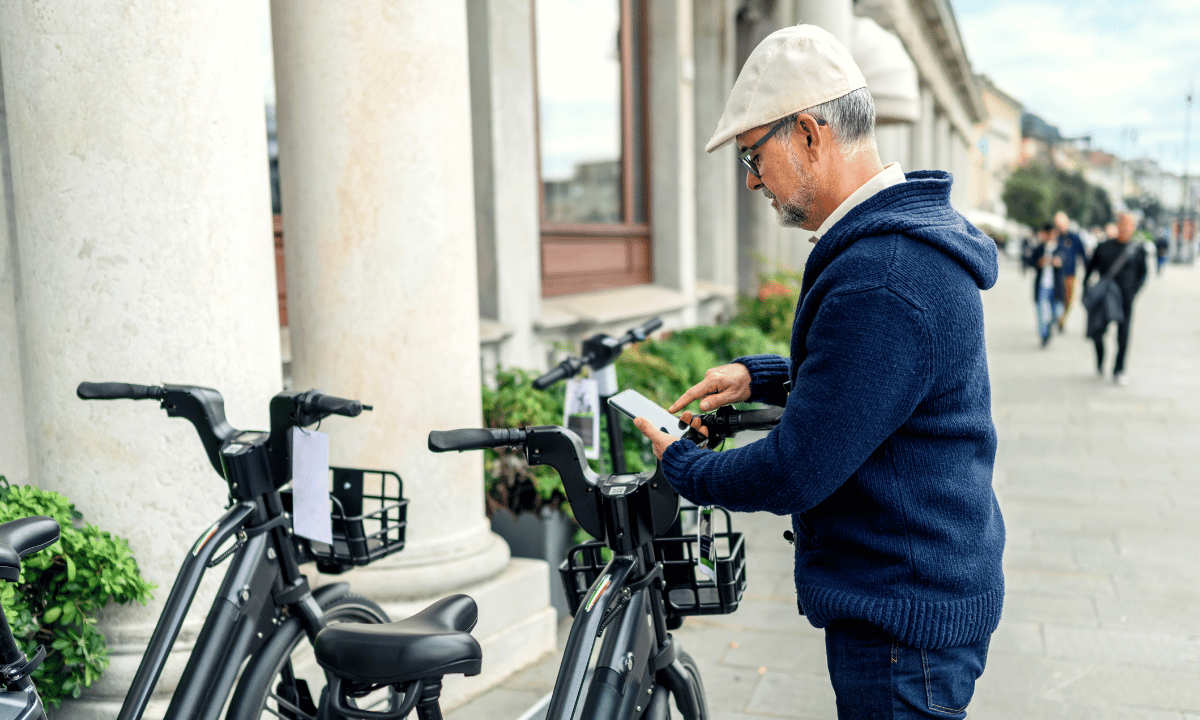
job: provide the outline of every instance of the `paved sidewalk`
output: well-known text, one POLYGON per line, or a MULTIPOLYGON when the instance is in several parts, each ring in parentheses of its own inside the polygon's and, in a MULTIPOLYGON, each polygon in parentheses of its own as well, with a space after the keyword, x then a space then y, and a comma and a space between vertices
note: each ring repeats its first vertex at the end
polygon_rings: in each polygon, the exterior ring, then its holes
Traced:
MULTIPOLYGON (((1073 308, 1066 332, 1039 349, 1031 297, 1032 275, 1021 276, 1014 262, 1003 261, 998 286, 984 294, 995 418, 1000 440, 995 482, 1007 524, 1005 612, 969 714, 975 720, 1200 720, 1200 268, 1169 265, 1161 278, 1152 277, 1137 303, 1127 367, 1130 385, 1121 387, 1095 377, 1092 344, 1084 339, 1081 307, 1073 308)), ((735 528, 747 534, 749 583, 741 608, 729 617, 691 618, 675 635, 700 665, 714 719, 729 720, 776 718, 835 720, 836 712, 825 665, 823 634, 796 614, 790 546, 781 538, 787 519, 757 514, 735 516, 735 528)), ((552 687, 559 658, 551 656, 448 715, 448 720, 513 720, 552 687)))

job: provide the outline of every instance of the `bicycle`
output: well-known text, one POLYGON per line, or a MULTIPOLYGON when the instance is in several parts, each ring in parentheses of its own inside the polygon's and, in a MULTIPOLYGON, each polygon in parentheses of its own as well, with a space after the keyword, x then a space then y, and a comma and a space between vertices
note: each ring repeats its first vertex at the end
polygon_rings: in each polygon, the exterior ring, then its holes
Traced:
MULTIPOLYGON (((711 580, 696 577, 698 538, 666 534, 681 512, 681 498, 662 477, 660 468, 636 474, 597 475, 587 463, 582 442, 574 432, 556 425, 514 429, 464 429, 430 432, 427 445, 432 452, 464 451, 507 446, 523 450, 530 465, 546 464, 559 472, 578 523, 596 539, 572 548, 560 569, 574 620, 553 691, 541 717, 549 720, 610 719, 666 720, 670 698, 686 720, 707 720, 708 710, 699 668, 669 632, 668 621, 690 615, 727 614, 736 610, 746 586, 743 535, 732 531, 727 511, 725 532, 714 532, 712 539, 720 550, 711 580), (597 641, 603 639, 594 664, 590 661, 597 641)), ((391 683, 406 701, 394 714, 362 713, 351 718, 400 718, 415 705, 420 720, 441 719, 436 693, 442 676, 431 669, 421 678, 409 667, 406 679, 364 676, 363 671, 385 661, 396 633, 387 626, 364 625, 323 630, 315 644, 317 661, 344 687, 367 692, 391 683)), ((724 408, 718 423, 716 413, 702 417, 714 440, 721 431, 763 428, 778 421, 779 414, 765 424, 764 411, 737 412, 724 408)), ((470 659, 450 642, 442 656, 442 666, 451 668, 470 659)), ((691 430, 687 438, 706 440, 691 430)))
MULTIPOLYGON (((194 425, 212 468, 228 482, 230 503, 224 514, 202 534, 184 560, 118 716, 119 720, 137 720, 144 712, 205 571, 233 558, 165 714, 167 720, 216 720, 228 706, 227 720, 248 720, 266 715, 295 720, 316 718, 327 694, 328 676, 314 663, 303 663, 306 645, 324 628, 353 623, 387 624, 387 614, 371 600, 352 594, 347 583, 333 583, 312 590, 299 566, 314 561, 319 572, 336 574, 403 549, 407 505, 399 476, 392 472, 331 467, 334 486, 333 544, 302 539, 292 533, 289 494, 284 488, 291 478, 288 434, 292 427, 304 428, 334 414, 352 417, 371 407, 315 391, 277 394, 270 402, 271 432, 237 431, 225 419, 223 397, 214 389, 180 385, 147 386, 119 383, 81 383, 76 394, 84 400, 157 399, 169 417, 182 417, 194 425), (232 539, 233 545, 216 555, 232 539)), ((43 717, 40 700, 25 671, 2 678, 8 692, 0 693, 0 713, 22 706, 3 720, 43 717)), ((35 523, 37 544, 18 534, 12 551, 19 556, 50 545, 48 525, 35 523)), ((0 627, 0 647, 7 668, 13 668, 20 652, 5 621, 0 627)), ((468 631, 475 621, 468 612, 439 616, 446 632, 468 631)), ((0 579, 16 579, 12 557, 0 546, 0 579)), ((394 705, 398 698, 390 690, 371 698, 377 704, 394 705)))
POLYGON ((663 326, 661 318, 655 317, 636 327, 629 329, 620 339, 602 333, 594 335, 583 342, 580 356, 569 356, 548 372, 535 379, 531 384, 534 389, 544 390, 562 380, 576 377, 586 366, 596 374, 599 401, 604 411, 605 426, 609 441, 609 452, 612 471, 619 474, 627 472, 626 465, 620 414, 608 404, 608 399, 619 392, 619 384, 614 363, 628 345, 645 340, 648 335, 663 326))

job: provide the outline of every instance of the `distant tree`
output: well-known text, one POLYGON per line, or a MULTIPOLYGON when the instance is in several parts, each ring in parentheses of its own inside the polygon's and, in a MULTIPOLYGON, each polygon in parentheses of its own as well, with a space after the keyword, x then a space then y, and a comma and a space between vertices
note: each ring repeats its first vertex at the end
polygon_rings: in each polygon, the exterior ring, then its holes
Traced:
POLYGON ((1091 190, 1093 198, 1089 206, 1089 211, 1088 215, 1082 222, 1087 227, 1103 226, 1113 220, 1113 214, 1111 205, 1108 194, 1103 188, 1096 186, 1092 186, 1091 190))
POLYGON ((1091 187, 1081 175, 1069 173, 1057 168, 1054 172, 1054 196, 1052 202, 1052 207, 1055 212, 1062 210, 1071 218, 1084 223, 1089 213, 1092 196, 1091 187))
POLYGON ((1002 197, 1007 209, 1009 217, 1029 227, 1036 228, 1048 220, 1053 189, 1053 181, 1045 168, 1031 167, 1018 167, 1010 176, 1006 182, 1002 197))
POLYGON ((1037 227, 1050 220, 1053 214, 1060 210, 1076 221, 1087 227, 1105 224, 1112 219, 1112 208, 1107 193, 1103 188, 1090 184, 1081 174, 1044 166, 1025 166, 1015 170, 1006 183, 1002 197, 1008 209, 1009 217, 1031 227, 1037 227))

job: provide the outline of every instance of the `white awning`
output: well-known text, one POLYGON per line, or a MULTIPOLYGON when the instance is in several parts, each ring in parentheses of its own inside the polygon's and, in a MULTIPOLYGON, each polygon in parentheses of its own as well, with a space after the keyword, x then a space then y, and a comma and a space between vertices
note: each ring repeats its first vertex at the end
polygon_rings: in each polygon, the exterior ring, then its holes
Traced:
POLYGON ((868 89, 875 103, 877 124, 910 123, 916 122, 920 114, 918 75, 916 67, 906 51, 900 39, 877 24, 873 19, 866 17, 855 17, 853 21, 850 51, 868 83, 868 89))

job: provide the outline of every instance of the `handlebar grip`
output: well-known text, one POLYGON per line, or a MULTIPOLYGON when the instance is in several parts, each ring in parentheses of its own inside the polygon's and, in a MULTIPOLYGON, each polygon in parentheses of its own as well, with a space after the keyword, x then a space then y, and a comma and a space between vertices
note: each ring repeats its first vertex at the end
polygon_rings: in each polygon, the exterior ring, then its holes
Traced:
POLYGON ((630 330, 628 335, 632 336, 633 340, 640 341, 645 339, 649 334, 662 327, 664 321, 659 317, 654 317, 637 327, 630 330))
POLYGON ((526 435, 524 430, 518 429, 467 428, 445 431, 430 431, 428 438, 428 449, 433 452, 461 451, 510 446, 518 446, 524 444, 526 435))
POLYGON ((768 430, 778 425, 784 413, 784 407, 773 407, 764 409, 740 411, 737 416, 738 430, 768 430))
POLYGON ((552 370, 537 378, 532 383, 532 387, 537 390, 544 390, 559 381, 570 376, 571 370, 569 361, 565 361, 557 366, 552 370))
POLYGON ((369 405, 365 407, 360 401, 340 398, 316 392, 314 392, 303 401, 303 411, 307 413, 325 413, 342 415, 348 417, 356 417, 365 409, 370 409, 369 405))
POLYGON ((84 400, 102 400, 125 399, 139 400, 148 399, 162 399, 165 393, 164 388, 157 386, 149 386, 126 383, 104 382, 100 383, 88 382, 81 382, 77 388, 77 396, 84 400))

